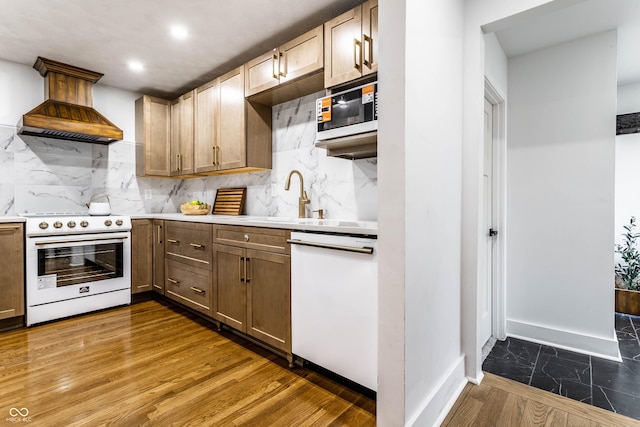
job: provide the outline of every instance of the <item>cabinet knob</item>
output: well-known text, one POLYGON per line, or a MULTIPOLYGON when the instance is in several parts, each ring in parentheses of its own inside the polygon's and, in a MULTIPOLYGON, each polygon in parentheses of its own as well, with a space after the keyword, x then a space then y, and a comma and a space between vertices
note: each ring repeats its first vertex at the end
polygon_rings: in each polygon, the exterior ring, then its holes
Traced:
POLYGON ((246 242, 250 241, 248 240, 250 239, 248 234, 245 234, 244 237, 244 241, 246 242))

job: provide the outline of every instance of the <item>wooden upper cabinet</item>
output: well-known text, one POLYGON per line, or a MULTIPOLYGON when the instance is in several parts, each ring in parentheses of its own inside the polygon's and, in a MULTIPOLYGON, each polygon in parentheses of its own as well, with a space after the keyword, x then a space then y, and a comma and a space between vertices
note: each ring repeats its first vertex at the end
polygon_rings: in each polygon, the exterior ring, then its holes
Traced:
POLYGON ((140 176, 170 176, 170 168, 169 164, 170 158, 170 101, 148 96, 144 96, 135 101, 136 160, 136 173, 140 176))
POLYGON ((324 64, 323 53, 323 26, 319 26, 314 29, 286 43, 279 48, 280 58, 279 71, 281 84, 286 82, 322 69, 324 64))
POLYGON ((320 26, 250 61, 245 65, 246 79, 245 86, 246 96, 251 96, 281 84, 289 82, 306 75, 322 70, 323 66, 323 26, 320 26))
POLYGON ((274 49, 250 61, 245 65, 246 79, 245 89, 247 97, 279 85, 278 62, 278 49, 274 49))
POLYGON ((0 225, 0 255, 5 261, 5 265, 0 272, 0 309, 0 320, 25 315, 25 309, 24 252, 24 236, 23 225, 19 223, 6 223, 0 225))
POLYGON ((194 119, 194 91, 190 91, 171 102, 171 127, 170 172, 171 176, 189 175, 194 173, 193 162, 194 119))
POLYGON ((219 147, 216 154, 219 170, 226 170, 243 167, 247 166, 246 148, 245 117, 244 72, 244 67, 241 66, 222 76, 219 79, 220 102, 219 107, 219 137, 217 146, 219 147))
POLYGON ((378 31, 377 27, 378 7, 378 0, 369 0, 351 10, 346 12, 324 24, 325 52, 325 87, 327 88, 347 82, 377 71, 378 31))
POLYGON ((195 113, 196 119, 195 128, 194 153, 195 173, 201 173, 223 171, 247 167, 244 83, 244 67, 239 67, 200 87, 195 90, 195 113))
POLYGON ((218 170, 217 159, 218 128, 219 118, 219 81, 216 79, 195 90, 195 117, 194 140, 194 165, 195 173, 204 173, 218 170))
POLYGON ((363 51, 363 67, 362 71, 363 75, 375 73, 378 71, 378 47, 379 43, 378 34, 378 0, 369 0, 362 4, 362 29, 363 51))

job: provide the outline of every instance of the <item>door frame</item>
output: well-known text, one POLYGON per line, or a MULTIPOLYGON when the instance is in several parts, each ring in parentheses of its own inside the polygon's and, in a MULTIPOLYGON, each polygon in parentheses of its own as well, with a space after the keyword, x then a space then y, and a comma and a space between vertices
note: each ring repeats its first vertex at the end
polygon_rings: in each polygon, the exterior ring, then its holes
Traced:
POLYGON ((507 234, 506 199, 506 170, 507 151, 506 130, 506 104, 503 98, 489 80, 485 76, 484 87, 484 96, 493 106, 493 217, 492 222, 498 231, 493 247, 492 262, 493 271, 491 288, 492 292, 492 336, 500 340, 506 339, 506 238, 507 234))

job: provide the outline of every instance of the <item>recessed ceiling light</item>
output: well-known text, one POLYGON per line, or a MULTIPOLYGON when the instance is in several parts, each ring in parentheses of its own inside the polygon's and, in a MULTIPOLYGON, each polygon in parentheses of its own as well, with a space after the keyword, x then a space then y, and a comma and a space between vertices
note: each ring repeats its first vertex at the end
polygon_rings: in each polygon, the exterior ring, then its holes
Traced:
POLYGON ((170 29, 171 35, 176 39, 180 40, 184 40, 188 38, 188 33, 187 28, 181 25, 172 25, 170 29))
POLYGON ((137 72, 141 72, 144 70, 144 66, 140 61, 134 60, 130 60, 132 61, 129 61, 128 65, 131 70, 137 72))

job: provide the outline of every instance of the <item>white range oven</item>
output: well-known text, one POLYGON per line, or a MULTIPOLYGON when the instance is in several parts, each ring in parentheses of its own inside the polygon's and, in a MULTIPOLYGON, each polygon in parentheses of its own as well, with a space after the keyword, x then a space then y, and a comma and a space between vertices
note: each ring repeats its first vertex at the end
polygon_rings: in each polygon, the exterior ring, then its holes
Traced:
POLYGON ((23 214, 26 218, 25 234, 26 270, 26 326, 47 321, 130 303, 131 299, 131 219, 126 216, 94 216, 56 213, 52 214, 23 214))

